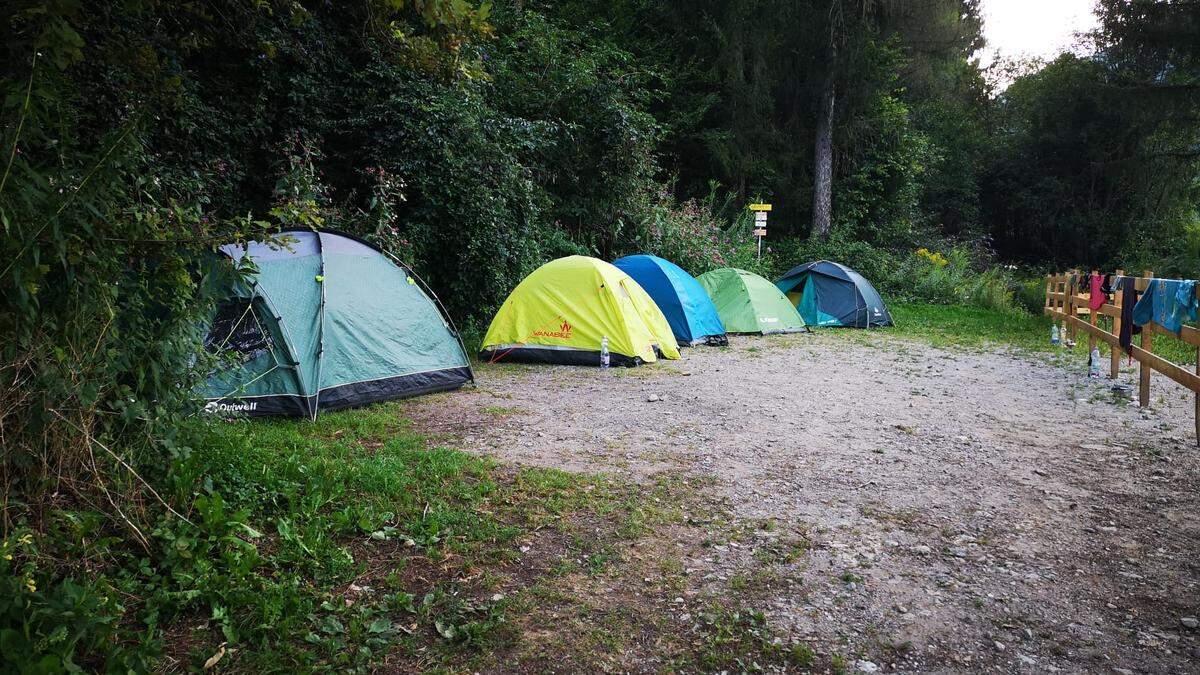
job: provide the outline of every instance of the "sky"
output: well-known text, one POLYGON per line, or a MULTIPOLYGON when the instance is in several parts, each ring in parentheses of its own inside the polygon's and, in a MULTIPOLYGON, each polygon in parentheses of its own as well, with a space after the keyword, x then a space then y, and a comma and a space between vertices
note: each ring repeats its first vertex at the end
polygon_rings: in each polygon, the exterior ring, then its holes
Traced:
POLYGON ((997 52, 1002 58, 1029 57, 1052 58, 1073 45, 1075 33, 1090 30, 1096 26, 1096 18, 1093 11, 1093 0, 982 0, 984 31, 988 44, 980 55, 982 65, 989 66, 997 52))

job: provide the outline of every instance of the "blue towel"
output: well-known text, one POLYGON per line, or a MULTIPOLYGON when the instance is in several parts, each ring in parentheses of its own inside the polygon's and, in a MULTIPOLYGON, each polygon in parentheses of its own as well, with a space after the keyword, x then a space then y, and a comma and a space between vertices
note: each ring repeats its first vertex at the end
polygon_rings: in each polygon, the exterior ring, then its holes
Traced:
POLYGON ((1144 325, 1152 321, 1177 335, 1181 334, 1183 322, 1196 322, 1199 303, 1196 297, 1196 281, 1155 279, 1150 281, 1147 289, 1134 307, 1133 320, 1136 325, 1144 325))

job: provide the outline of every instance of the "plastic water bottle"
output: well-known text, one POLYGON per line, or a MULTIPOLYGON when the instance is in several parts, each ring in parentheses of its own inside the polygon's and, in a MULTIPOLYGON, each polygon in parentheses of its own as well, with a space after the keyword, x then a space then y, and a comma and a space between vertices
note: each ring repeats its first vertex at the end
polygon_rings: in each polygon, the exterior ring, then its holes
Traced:
POLYGON ((1094 378, 1101 378, 1100 354, 1098 348, 1094 347, 1091 352, 1090 357, 1089 377, 1094 378))
POLYGON ((607 336, 603 336, 601 342, 600 363, 600 367, 604 369, 608 368, 610 364, 610 359, 608 345, 608 340, 607 336))
POLYGON ((1060 338, 1060 333, 1057 324, 1052 324, 1050 339, 1051 345, 1059 345, 1061 341, 1060 338))

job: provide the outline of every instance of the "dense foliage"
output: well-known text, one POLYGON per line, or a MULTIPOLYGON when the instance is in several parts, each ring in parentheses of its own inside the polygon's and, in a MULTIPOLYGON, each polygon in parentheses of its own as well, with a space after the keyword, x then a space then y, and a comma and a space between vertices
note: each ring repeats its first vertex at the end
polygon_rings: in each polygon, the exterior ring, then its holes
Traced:
POLYGON ((479 3, 456 0, 220 0, 186 4, 157 0, 13 0, 0 7, 0 227, 0 337, 0 664, 51 671, 82 665, 150 669, 161 642, 158 623, 196 612, 210 616, 230 643, 263 638, 262 625, 229 620, 230 608, 264 607, 235 594, 271 593, 284 581, 258 577, 246 495, 224 504, 218 466, 193 460, 189 391, 208 365, 196 346, 217 288, 237 273, 210 256, 216 244, 268 235, 283 226, 340 228, 365 237, 408 262, 435 288, 459 322, 478 329, 522 276, 552 257, 578 252, 608 258, 643 249, 674 259, 694 274, 729 264, 771 274, 814 257, 836 258, 855 265, 894 298, 1010 308, 1028 288, 995 264, 1144 266, 1192 277, 1200 265, 1200 5, 1192 0, 1103 0, 1090 54, 1026 66, 1002 92, 971 58, 982 44, 979 0, 521 1, 479 3), (752 198, 773 201, 771 236, 759 258, 743 209, 752 198), (138 638, 111 639, 133 605, 138 638))

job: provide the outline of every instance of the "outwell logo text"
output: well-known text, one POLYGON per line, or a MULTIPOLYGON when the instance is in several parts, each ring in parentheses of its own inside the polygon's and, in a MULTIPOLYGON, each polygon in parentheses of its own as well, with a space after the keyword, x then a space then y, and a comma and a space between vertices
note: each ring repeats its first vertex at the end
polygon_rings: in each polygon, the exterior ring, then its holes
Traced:
POLYGON ((243 403, 233 402, 227 403, 225 402, 211 401, 204 408, 204 412, 209 414, 226 413, 242 413, 255 411, 257 407, 257 402, 247 402, 243 403))

